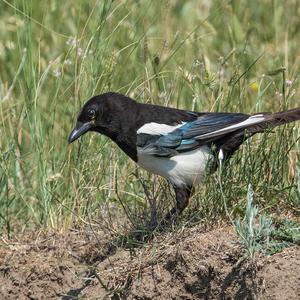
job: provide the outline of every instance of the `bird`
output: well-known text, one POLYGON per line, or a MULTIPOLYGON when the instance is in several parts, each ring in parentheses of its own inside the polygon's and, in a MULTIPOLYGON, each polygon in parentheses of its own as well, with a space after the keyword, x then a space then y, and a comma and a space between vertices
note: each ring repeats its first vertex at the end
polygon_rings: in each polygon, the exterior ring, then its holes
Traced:
POLYGON ((300 119, 300 107, 275 113, 267 112, 256 113, 250 115, 242 113, 222 112, 198 112, 150 104, 140 103, 124 95, 113 92, 107 92, 93 97, 85 103, 78 114, 75 128, 71 132, 68 138, 68 144, 72 143, 87 132, 96 132, 106 136, 116 143, 137 165, 152 173, 159 175, 167 179, 174 188, 176 201, 175 206, 166 214, 162 221, 163 224, 168 224, 176 219, 188 205, 194 187, 202 183, 208 171, 216 171, 220 157, 226 163, 235 152, 249 137, 280 125, 295 121, 300 119))

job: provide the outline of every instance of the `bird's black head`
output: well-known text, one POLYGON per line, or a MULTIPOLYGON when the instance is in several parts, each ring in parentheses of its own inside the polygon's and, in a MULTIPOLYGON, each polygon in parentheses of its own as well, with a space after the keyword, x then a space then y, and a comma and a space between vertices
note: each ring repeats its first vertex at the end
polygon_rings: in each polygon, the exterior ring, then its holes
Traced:
POLYGON ((96 131, 111 137, 118 132, 120 124, 122 119, 122 115, 135 104, 135 101, 123 95, 115 93, 106 93, 94 97, 87 101, 82 108, 78 115, 77 120, 76 126, 70 134, 68 140, 69 143, 71 143, 87 132, 90 131, 96 131))

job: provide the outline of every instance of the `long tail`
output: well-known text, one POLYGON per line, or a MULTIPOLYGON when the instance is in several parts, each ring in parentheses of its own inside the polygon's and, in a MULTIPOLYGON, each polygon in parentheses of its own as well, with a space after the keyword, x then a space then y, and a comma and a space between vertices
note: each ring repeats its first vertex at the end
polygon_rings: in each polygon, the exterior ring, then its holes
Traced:
POLYGON ((275 113, 260 113, 256 115, 261 115, 265 118, 260 122, 241 129, 233 133, 226 137, 221 139, 216 143, 218 149, 222 148, 227 158, 230 158, 243 142, 254 134, 266 131, 267 129, 271 129, 277 126, 295 121, 300 119, 300 107, 293 109, 289 110, 275 113))
MULTIPOLYGON (((266 118, 267 119, 260 124, 257 124, 261 129, 272 128, 277 126, 295 121, 300 119, 300 108, 296 108, 290 110, 274 113, 263 113, 263 114, 266 118)), ((255 125, 254 124, 253 129, 255 129, 255 125)), ((252 131, 250 126, 249 130, 252 131)))

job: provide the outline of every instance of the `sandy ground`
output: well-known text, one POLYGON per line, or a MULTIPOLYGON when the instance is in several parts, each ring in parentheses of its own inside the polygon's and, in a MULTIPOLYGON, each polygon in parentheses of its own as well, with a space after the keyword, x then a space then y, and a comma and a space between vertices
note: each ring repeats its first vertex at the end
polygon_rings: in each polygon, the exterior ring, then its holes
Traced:
POLYGON ((138 247, 130 243, 120 247, 120 239, 116 240, 107 234, 84 231, 71 231, 67 233, 38 233, 24 234, 12 240, 2 239, 0 243, 0 299, 165 299, 300 299, 300 246, 294 246, 272 256, 256 258, 255 266, 248 262, 238 264, 241 250, 236 242, 237 238, 230 227, 206 231, 200 226, 196 226, 171 233, 162 233, 138 247))

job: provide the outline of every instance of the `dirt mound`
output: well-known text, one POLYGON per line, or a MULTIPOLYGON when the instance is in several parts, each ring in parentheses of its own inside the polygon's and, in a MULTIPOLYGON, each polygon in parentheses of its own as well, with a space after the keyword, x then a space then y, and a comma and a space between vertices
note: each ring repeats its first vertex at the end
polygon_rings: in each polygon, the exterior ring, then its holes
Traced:
POLYGON ((300 299, 300 247, 296 246, 286 249, 282 252, 269 257, 258 257, 255 266, 249 263, 239 264, 241 250, 235 242, 237 238, 230 227, 204 232, 201 225, 175 232, 162 234, 139 247, 127 243, 126 248, 118 246, 120 242, 107 235, 73 231, 66 234, 51 233, 37 235, 28 235, 12 241, 3 240, 0 247, 0 299, 105 299, 109 298, 118 299, 259 299, 300 299))

